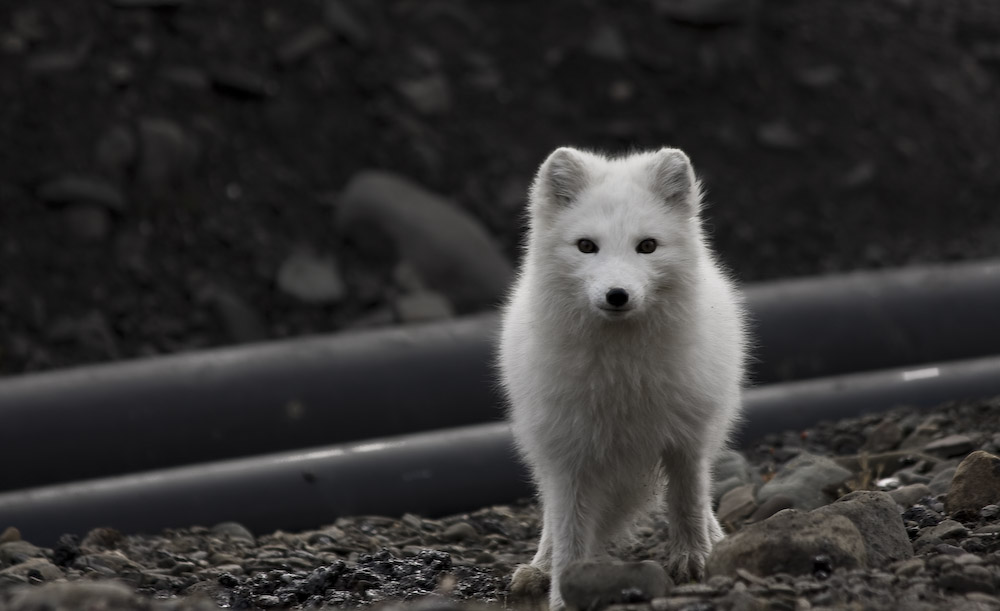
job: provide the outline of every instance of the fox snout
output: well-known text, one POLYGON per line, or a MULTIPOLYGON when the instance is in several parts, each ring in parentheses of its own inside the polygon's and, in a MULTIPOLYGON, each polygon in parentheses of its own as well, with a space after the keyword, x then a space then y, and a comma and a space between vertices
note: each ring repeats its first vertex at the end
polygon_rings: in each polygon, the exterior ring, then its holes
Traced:
POLYGON ((605 299, 608 305, 615 308, 622 308, 628 303, 629 299, 628 291, 623 288, 617 287, 611 289, 605 294, 605 299))

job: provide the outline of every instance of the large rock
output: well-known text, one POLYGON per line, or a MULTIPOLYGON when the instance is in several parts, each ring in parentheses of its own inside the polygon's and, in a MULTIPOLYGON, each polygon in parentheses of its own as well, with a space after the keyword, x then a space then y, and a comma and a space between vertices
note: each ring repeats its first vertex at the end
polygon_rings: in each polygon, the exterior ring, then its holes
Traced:
POLYGON ((867 552, 869 566, 882 567, 896 561, 912 558, 913 551, 898 508, 891 496, 885 492, 867 491, 856 491, 842 497, 834 503, 816 509, 811 513, 822 516, 842 516, 849 519, 862 536, 867 552))
MULTIPOLYGON (((495 243, 480 223, 468 215, 452 202, 432 193, 397 175, 380 171, 366 171, 352 178, 339 201, 337 220, 342 231, 364 248, 363 240, 368 233, 382 234, 392 241, 399 255, 414 266, 428 286, 447 296, 460 312, 467 312, 496 303, 504 293, 511 279, 512 268, 495 243)), ((379 235, 373 247, 382 248, 379 235)))
POLYGON ((1000 503, 1000 457, 978 450, 968 455, 958 466, 948 488, 945 504, 946 511, 952 514, 962 514, 977 515, 981 508, 987 505, 1000 503))
POLYGON ((561 581, 560 591, 567 607, 583 611, 594 609, 600 609, 612 604, 646 601, 665 596, 673 585, 662 566, 658 563, 650 561, 636 562, 581 562, 570 565, 561 581))
POLYGON ((827 491, 840 485, 851 477, 852 473, 831 459, 806 453, 802 453, 787 463, 777 475, 758 490, 757 502, 761 505, 774 496, 781 495, 792 499, 794 508, 802 510, 810 510, 828 503, 833 500, 827 491))
POLYGON ((840 515, 828 515, 814 512, 805 513, 790 509, 778 513, 764 521, 747 526, 741 531, 717 543, 707 561, 706 572, 708 576, 736 574, 737 569, 743 569, 762 576, 778 573, 798 574, 811 574, 819 570, 827 571, 840 568, 849 569, 867 566, 868 558, 865 543, 859 531, 848 518, 840 515))

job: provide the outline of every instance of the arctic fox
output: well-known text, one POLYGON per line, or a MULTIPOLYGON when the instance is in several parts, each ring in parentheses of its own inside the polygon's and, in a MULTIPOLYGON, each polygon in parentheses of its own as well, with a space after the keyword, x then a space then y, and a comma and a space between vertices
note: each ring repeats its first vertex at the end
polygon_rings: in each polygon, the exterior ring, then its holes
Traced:
POLYGON ((549 582, 549 608, 561 608, 560 579, 569 564, 601 554, 609 543, 627 532, 636 517, 657 502, 665 483, 670 553, 666 568, 680 582, 701 577, 707 555, 724 534, 710 506, 711 467, 739 413, 745 354, 743 301, 717 263, 703 233, 700 218, 701 193, 688 158, 681 150, 668 148, 614 159, 570 148, 559 148, 541 165, 530 191, 529 230, 524 260, 503 317, 499 362, 514 438, 534 477, 543 511, 541 538, 533 562, 518 568, 511 581, 512 595, 541 596, 549 582))

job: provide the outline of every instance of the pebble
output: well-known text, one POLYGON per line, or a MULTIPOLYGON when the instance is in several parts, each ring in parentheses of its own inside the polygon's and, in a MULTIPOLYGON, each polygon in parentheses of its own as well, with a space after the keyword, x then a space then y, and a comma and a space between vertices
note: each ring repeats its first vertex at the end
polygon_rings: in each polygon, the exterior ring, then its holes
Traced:
POLYGON ((396 88, 410 103, 418 112, 424 115, 440 115, 448 113, 452 107, 452 97, 449 84, 444 74, 432 74, 424 77, 401 80, 396 83, 396 88))
POLYGON ((402 177, 383 171, 367 171, 352 177, 341 196, 337 212, 337 223, 342 234, 349 235, 365 253, 372 249, 378 255, 386 249, 385 239, 402 258, 412 264, 428 287, 444 294, 460 313, 474 311, 497 302, 505 293, 512 275, 512 267, 481 223, 459 208, 455 203, 430 192, 402 177), (370 234, 371 242, 365 241, 370 234))
POLYGON ((757 129, 757 139, 763 145, 769 148, 780 150, 795 150, 801 148, 804 144, 804 138, 785 121, 782 120, 762 125, 757 129))
POLYGON ((328 29, 322 26, 316 25, 303 30, 287 41, 276 51, 277 61, 286 67, 301 61, 330 42, 332 37, 328 29))
POLYGON ((448 527, 442 534, 441 538, 446 541, 455 542, 471 542, 479 539, 479 534, 473 526, 467 522, 458 522, 448 527))
POLYGON ((978 450, 968 455, 958 466, 948 486, 945 508, 949 514, 978 514, 982 508, 988 505, 1000 503, 1000 457, 978 450))
POLYGON ((832 504, 815 509, 812 513, 821 516, 842 516, 848 519, 860 533, 866 547, 868 567, 881 567, 896 561, 908 559, 913 556, 913 551, 896 503, 888 493, 873 491, 855 491, 842 497, 832 504))
POLYGON ((12 526, 7 526, 0 534, 0 544, 16 541, 20 541, 21 539, 20 531, 16 527, 12 526))
POLYGON ((944 494, 949 490, 955 474, 956 474, 957 468, 953 466, 951 467, 946 467, 935 474, 927 484, 934 495, 944 494))
POLYGON ((740 523, 751 515, 757 507, 755 500, 755 486, 751 484, 745 484, 734 488, 722 496, 717 509, 717 517, 722 524, 736 525, 740 523))
POLYGON ((732 450, 724 450, 715 460, 713 464, 713 475, 712 494, 713 500, 717 504, 723 495, 730 490, 740 485, 754 482, 754 474, 746 457, 740 452, 732 450))
POLYGON ((782 494, 776 494, 759 505, 752 513, 748 519, 749 522, 759 522, 768 518, 782 510, 794 507, 794 499, 782 494))
POLYGON ((829 458, 806 453, 801 453, 789 462, 769 481, 760 488, 757 494, 757 501, 761 506, 774 496, 780 495, 790 498, 794 508, 808 510, 827 504, 830 500, 826 490, 839 486, 848 480, 853 474, 829 458))
POLYGON ((137 131, 140 148, 137 171, 137 179, 150 188, 163 188, 177 185, 190 175, 196 166, 199 153, 199 144, 180 125, 170 119, 160 118, 143 118, 138 121, 137 131))
POLYGON ((620 62, 625 61, 628 57, 628 49, 625 41, 620 31, 616 28, 608 24, 603 24, 597 28, 586 45, 586 49, 589 54, 597 58, 609 61, 620 62))
POLYGON ((673 585, 660 563, 649 561, 641 562, 586 562, 573 564, 568 567, 560 585, 560 592, 567 606, 581 611, 602 608, 611 604, 647 601, 665 596, 673 585))
POLYGON ((215 535, 248 542, 254 546, 256 543, 256 537, 244 526, 237 522, 230 521, 219 523, 212 527, 211 532, 215 535))
POLYGON ((313 304, 329 304, 341 302, 346 295, 346 288, 333 257, 317 255, 308 250, 300 249, 291 254, 280 266, 277 275, 277 285, 285 293, 303 302, 313 304))
POLYGON ((76 204, 100 206, 107 209, 121 211, 126 207, 125 197, 120 189, 105 179, 93 176, 67 174, 54 179, 41 185, 37 192, 39 199, 50 204, 63 205, 76 204))
POLYGON ((911 506, 926 497, 932 495, 932 491, 927 485, 920 483, 916 483, 900 487, 889 492, 890 497, 898 504, 905 508, 911 506))
POLYGON ((902 430, 896 421, 889 419, 884 419, 869 433, 861 449, 868 453, 880 453, 894 450, 902 440, 903 436, 902 430))
POLYGON ((923 451, 929 454, 949 458, 959 456, 963 456, 973 450, 975 446, 974 442, 968 435, 954 434, 936 440, 924 445, 923 451))

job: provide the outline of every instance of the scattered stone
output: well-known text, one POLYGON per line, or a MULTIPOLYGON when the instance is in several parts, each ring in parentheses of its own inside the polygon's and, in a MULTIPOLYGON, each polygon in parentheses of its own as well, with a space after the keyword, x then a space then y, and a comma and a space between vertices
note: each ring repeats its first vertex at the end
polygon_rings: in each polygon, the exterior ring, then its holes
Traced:
POLYGON ((459 312, 466 312, 494 304, 505 293, 512 275, 511 266, 483 226, 450 201, 436 195, 401 177, 386 172, 368 171, 353 177, 344 190, 337 212, 337 222, 342 233, 350 236, 363 251, 373 250, 380 255, 386 248, 383 236, 388 236, 403 260, 409 261, 417 270, 429 287, 446 295, 459 312), (363 242, 368 235, 374 235, 373 243, 363 242))
POLYGON ((890 569, 896 574, 902 576, 912 576, 924 571, 926 563, 924 559, 919 557, 912 557, 905 560, 899 561, 890 566, 890 569))
POLYGON ((39 558, 44 557, 44 553, 41 549, 26 541, 18 540, 15 540, 0 544, 0 567, 4 567, 16 564, 22 563, 31 558, 39 558))
POLYGON ((976 447, 974 442, 968 435, 954 434, 931 442, 927 444, 923 447, 923 451, 929 454, 949 458, 966 455, 976 447))
POLYGON ((448 82, 443 74, 436 73, 425 77, 404 80, 397 83, 396 88, 411 104, 418 112, 424 115, 437 115, 444 114, 450 111, 452 107, 452 98, 448 82))
POLYGON ((286 66, 297 63, 310 55, 330 42, 332 37, 329 31, 324 27, 316 25, 305 29, 283 44, 276 52, 277 58, 279 63, 286 66))
POLYGON ((794 499, 782 494, 777 494, 760 504, 757 508, 750 516, 747 521, 752 522, 759 522, 772 516, 780 511, 794 507, 794 499))
POLYGON ((340 37, 356 47, 367 47, 370 39, 370 34, 368 29, 354 13, 344 0, 326 0, 324 7, 324 16, 326 24, 340 37))
POLYGON ((239 523, 230 521, 220 523, 212 527, 211 532, 215 535, 240 540, 246 541, 253 545, 256 545, 256 538, 246 527, 239 523))
POLYGON ((805 453, 801 453, 789 462, 769 481, 760 488, 757 494, 757 501, 761 506, 774 496, 781 495, 792 499, 793 507, 803 510, 810 510, 828 503, 832 500, 825 490, 839 487, 851 477, 852 473, 829 458, 805 453))
POLYGON ((619 30, 609 24, 605 24, 598 27, 586 45, 587 52, 592 56, 609 61, 619 62, 624 61, 628 58, 628 49, 626 43, 619 30))
POLYGON ((801 148, 804 144, 804 138, 786 122, 781 120, 759 126, 757 133, 757 137, 759 142, 763 145, 770 148, 781 150, 795 150, 801 148))
MULTIPOLYGON (((914 547, 937 543, 946 540, 963 538, 968 535, 968 529, 960 523, 954 520, 947 519, 942 521, 937 525, 923 531, 922 533, 914 543, 914 547)), ((958 549, 961 552, 965 550, 958 549)))
POLYGON ((16 593, 11 601, 11 608, 20 611, 37 611, 110 610, 143 609, 147 608, 146 604, 125 585, 112 581, 94 582, 86 581, 48 583, 38 587, 23 588, 16 593))
POLYGON ((259 100, 273 97, 279 93, 279 87, 277 83, 266 77, 242 66, 229 65, 227 66, 220 66, 210 71, 209 76, 212 87, 217 91, 235 98, 249 100, 259 100))
POLYGON ((860 533, 866 547, 869 566, 879 567, 912 557, 913 551, 897 506, 888 493, 873 491, 855 491, 842 497, 832 504, 818 508, 811 513, 823 516, 839 515, 848 519, 860 533))
POLYGON ((725 450, 717 457, 713 465, 713 474, 712 493, 713 501, 718 504, 723 495, 730 490, 744 484, 752 483, 755 479, 749 463, 742 453, 732 450, 725 450))
POLYGON ((994 575, 986 568, 979 566, 970 566, 961 571, 947 571, 940 575, 936 580, 937 585, 945 590, 964 593, 969 592, 982 592, 988 594, 994 594, 996 590, 994 575))
POLYGON ((152 188, 160 188, 177 185, 194 169, 199 153, 199 147, 196 141, 186 133, 184 129, 169 119, 146 118, 139 121, 138 128, 140 147, 137 176, 140 181, 152 188))
POLYGON ((479 539, 479 534, 473 526, 467 522, 457 522, 446 529, 441 536, 443 540, 455 542, 470 542, 479 539))
POLYGON ((887 419, 883 419, 868 435, 861 449, 866 453, 880 453, 887 452, 896 448, 902 440, 903 436, 903 432, 899 425, 895 420, 887 419))
POLYGON ((679 22, 701 26, 715 26, 738 23, 743 21, 749 16, 755 5, 755 0, 654 0, 653 7, 660 14, 679 22))
POLYGON ((332 257, 321 257, 303 248, 293 253, 283 262, 278 271, 277 284, 282 291, 304 302, 314 304, 328 304, 340 302, 345 297, 346 289, 335 262, 332 257))
POLYGON ((904 508, 910 507, 924 498, 932 495, 931 489, 927 485, 920 483, 915 483, 898 488, 888 493, 896 503, 904 508))
POLYGON ((955 515, 968 514, 977 515, 984 506, 1000 503, 1000 457, 978 450, 968 455, 958 466, 947 490, 945 508, 948 513, 955 515))
POLYGON ((62 205, 79 204, 100 206, 108 209, 120 211, 126 207, 126 200, 120 189, 104 179, 86 175, 64 175, 43 184, 38 190, 37 195, 44 202, 55 205, 62 205))
POLYGON ((0 583, 3 583, 4 577, 8 578, 23 579, 25 583, 49 582, 64 578, 65 576, 62 570, 57 567, 48 560, 44 558, 35 557, 37 558, 31 558, 2 570, 0 570, 0 583))
POLYGON ((7 526, 0 534, 0 544, 16 541, 20 541, 21 539, 20 531, 16 527, 12 526, 7 526))
POLYGON ((927 484, 934 495, 944 494, 949 490, 957 470, 956 465, 944 468, 937 472, 927 484))
POLYGON ((856 527, 845 516, 805 513, 790 509, 778 513, 764 521, 752 524, 716 544, 706 563, 706 575, 735 575, 737 569, 744 569, 757 575, 771 575, 782 572, 794 575, 812 574, 818 570, 817 563, 822 558, 822 570, 850 569, 867 566, 867 554, 864 540, 856 527))
POLYGON ((561 582, 560 590, 567 607, 581 611, 600 609, 612 604, 642 602, 665 596, 673 585, 662 566, 658 562, 644 561, 642 562, 593 562, 573 563, 567 570, 561 582))
POLYGON ((751 484, 743 484, 729 491, 720 500, 716 516, 723 525, 737 525, 750 516, 757 507, 755 500, 755 486, 751 484))
POLYGON ((442 295, 434 291, 423 290, 413 293, 402 295, 393 300, 393 307, 395 319, 402 323, 413 323, 446 319, 451 318, 454 314, 451 303, 442 295))

